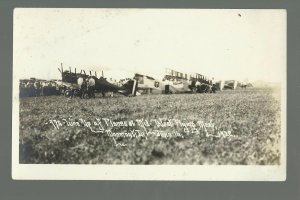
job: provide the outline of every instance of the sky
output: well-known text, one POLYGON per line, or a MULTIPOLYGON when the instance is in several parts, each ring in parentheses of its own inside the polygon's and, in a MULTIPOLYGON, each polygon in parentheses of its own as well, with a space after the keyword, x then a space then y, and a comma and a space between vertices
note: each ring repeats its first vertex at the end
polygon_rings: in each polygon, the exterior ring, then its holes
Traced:
POLYGON ((218 80, 227 80, 231 79, 243 81, 247 79, 251 81, 259 80, 275 82, 280 82, 286 72, 286 12, 282 10, 242 10, 168 9, 77 9, 49 8, 16 8, 14 12, 13 69, 14 78, 28 78, 32 77, 45 79, 62 78, 58 69, 62 63, 64 69, 74 68, 94 71, 99 75, 104 71, 104 76, 116 79, 128 77, 132 78, 135 72, 151 76, 158 79, 162 78, 165 72, 165 68, 170 68, 185 73, 199 73, 218 80))

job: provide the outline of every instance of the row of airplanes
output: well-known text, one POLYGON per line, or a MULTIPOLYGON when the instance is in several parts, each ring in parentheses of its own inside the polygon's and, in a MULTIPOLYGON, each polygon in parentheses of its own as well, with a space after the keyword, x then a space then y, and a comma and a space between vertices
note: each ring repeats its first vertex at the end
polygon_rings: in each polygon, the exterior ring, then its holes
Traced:
POLYGON ((60 83, 65 89, 66 94, 72 91, 80 90, 82 80, 92 80, 94 91, 104 94, 109 92, 122 94, 126 96, 137 96, 143 94, 166 94, 189 93, 214 93, 218 90, 230 89, 234 90, 238 87, 246 88, 247 86, 251 86, 251 84, 234 80, 219 81, 215 82, 213 78, 211 79, 203 75, 196 73, 192 75, 183 73, 167 68, 163 80, 158 80, 149 76, 135 73, 133 78, 122 79, 118 82, 114 81, 111 79, 104 78, 104 74, 98 78, 96 72, 93 74, 90 70, 87 74, 84 69, 77 73, 75 68, 72 73, 71 67, 67 70, 63 70, 63 67, 61 63, 61 68, 58 68, 62 78, 60 83))

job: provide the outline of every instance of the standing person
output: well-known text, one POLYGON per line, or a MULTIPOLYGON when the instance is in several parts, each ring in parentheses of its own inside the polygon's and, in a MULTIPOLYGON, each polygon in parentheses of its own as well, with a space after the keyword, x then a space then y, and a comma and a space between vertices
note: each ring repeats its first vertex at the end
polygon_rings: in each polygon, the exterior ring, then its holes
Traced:
POLYGON ((95 79, 92 77, 88 77, 86 80, 87 84, 87 88, 88 94, 91 99, 91 97, 95 98, 95 79))
POLYGON ((85 79, 83 79, 83 81, 81 85, 81 98, 85 98, 85 94, 87 93, 87 83, 85 79))
POLYGON ((165 91, 164 92, 165 94, 169 94, 170 92, 170 82, 167 77, 165 78, 164 78, 163 82, 165 86, 165 91))
POLYGON ((86 81, 81 75, 77 80, 77 82, 79 89, 80 92, 79 93, 80 98, 84 98, 85 94, 87 90, 87 86, 86 81))
POLYGON ((34 83, 35 95, 36 96, 40 96, 40 87, 41 85, 39 81, 35 81, 34 83))
POLYGON ((77 82, 79 89, 79 95, 81 99, 84 95, 83 92, 84 94, 84 85, 83 87, 84 78, 81 76, 79 76, 77 80, 77 82))
POLYGON ((200 92, 201 88, 200 87, 201 84, 198 78, 195 84, 196 89, 197 87, 197 92, 200 92))
POLYGON ((247 85, 247 84, 244 80, 241 85, 242 88, 246 89, 247 85))
POLYGON ((28 83, 28 85, 29 93, 28 93, 30 97, 35 96, 35 91, 34 84, 32 80, 31 79, 28 83))
POLYGON ((213 76, 211 81, 212 85, 212 92, 215 93, 216 93, 216 87, 214 78, 213 76))

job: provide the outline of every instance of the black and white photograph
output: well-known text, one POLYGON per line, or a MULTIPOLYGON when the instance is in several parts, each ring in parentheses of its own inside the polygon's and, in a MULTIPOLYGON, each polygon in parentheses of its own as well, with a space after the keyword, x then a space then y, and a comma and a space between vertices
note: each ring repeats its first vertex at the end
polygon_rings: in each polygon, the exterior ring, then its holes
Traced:
POLYGON ((285 181, 286 174, 286 10, 276 9, 139 9, 95 8, 14 8, 13 43, 12 175, 13 179, 97 180, 150 180, 285 181))

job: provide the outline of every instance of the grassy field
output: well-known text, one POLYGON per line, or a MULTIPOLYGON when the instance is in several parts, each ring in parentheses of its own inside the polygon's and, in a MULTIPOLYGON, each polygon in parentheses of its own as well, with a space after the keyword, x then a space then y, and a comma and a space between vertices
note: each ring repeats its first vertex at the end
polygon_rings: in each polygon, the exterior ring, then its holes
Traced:
MULTIPOLYGON (((20 98, 20 126, 19 141, 20 163, 49 163, 72 164, 78 163, 103 164, 230 164, 269 165, 280 164, 280 90, 265 88, 250 88, 245 90, 240 89, 235 91, 230 90, 219 92, 215 94, 186 94, 164 95, 149 95, 133 97, 126 97, 120 96, 109 98, 98 97, 94 99, 67 98, 62 96, 34 97, 20 98), (159 127, 166 132, 178 132, 180 136, 167 138, 152 135, 148 137, 126 138, 113 138, 104 133, 94 133, 87 127, 82 126, 76 127, 61 126, 58 130, 48 120, 64 120, 75 121, 79 123, 81 118, 92 122, 97 118, 109 118, 113 121, 121 121, 141 119, 152 121, 159 118, 176 119, 185 122, 197 123, 197 121, 209 122, 214 124, 214 128, 207 128, 209 135, 204 130, 199 128, 197 133, 193 132, 187 132, 186 129, 175 126, 171 127, 159 127), (219 135, 220 131, 224 131, 230 135, 219 135)), ((115 127, 110 130, 117 132, 129 131, 130 127, 115 127)), ((151 124, 146 131, 151 131, 156 129, 155 125, 151 124)))

